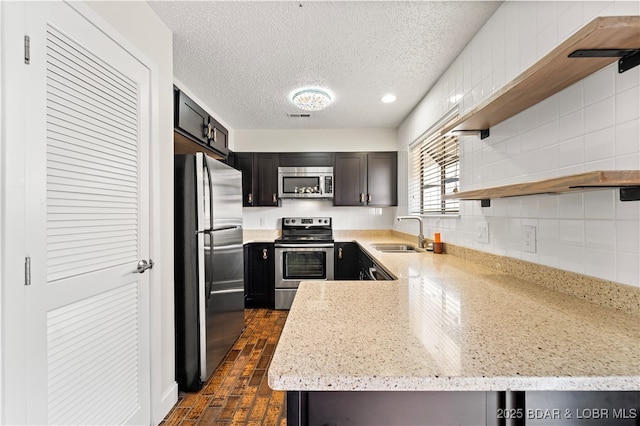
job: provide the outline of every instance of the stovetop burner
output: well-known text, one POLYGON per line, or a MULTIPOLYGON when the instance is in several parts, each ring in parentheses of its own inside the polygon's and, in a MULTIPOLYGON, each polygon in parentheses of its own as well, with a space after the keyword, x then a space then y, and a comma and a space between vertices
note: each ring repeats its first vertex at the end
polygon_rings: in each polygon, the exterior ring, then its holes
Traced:
POLYGON ((300 243, 333 243, 332 224, 332 219, 329 217, 291 217, 282 219, 282 237, 278 238, 275 242, 300 243))

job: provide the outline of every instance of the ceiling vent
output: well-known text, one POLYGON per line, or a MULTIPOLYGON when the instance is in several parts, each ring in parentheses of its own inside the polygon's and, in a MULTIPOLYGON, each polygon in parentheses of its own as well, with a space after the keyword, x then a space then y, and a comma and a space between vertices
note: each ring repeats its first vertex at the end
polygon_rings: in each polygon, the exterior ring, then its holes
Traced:
POLYGON ((312 114, 308 113, 287 113, 288 117, 291 118, 310 118, 312 114))

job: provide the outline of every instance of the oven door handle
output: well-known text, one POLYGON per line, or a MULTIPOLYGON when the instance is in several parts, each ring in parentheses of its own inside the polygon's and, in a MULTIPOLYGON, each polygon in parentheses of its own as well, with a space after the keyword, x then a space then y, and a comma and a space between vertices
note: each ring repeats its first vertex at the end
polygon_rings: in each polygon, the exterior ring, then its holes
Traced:
POLYGON ((333 248, 335 244, 331 243, 307 244, 284 243, 283 243, 279 243, 275 245, 275 248, 307 248, 311 249, 320 248, 333 248))

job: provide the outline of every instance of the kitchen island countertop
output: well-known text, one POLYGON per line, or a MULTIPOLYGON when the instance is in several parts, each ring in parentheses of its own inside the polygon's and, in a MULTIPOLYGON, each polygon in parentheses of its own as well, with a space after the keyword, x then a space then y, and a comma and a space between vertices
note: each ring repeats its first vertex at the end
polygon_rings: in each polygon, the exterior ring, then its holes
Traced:
POLYGON ((394 281, 313 281, 301 283, 270 366, 268 375, 270 387, 277 390, 315 391, 404 390, 429 391, 640 390, 640 317, 600 306, 529 282, 450 255, 438 255, 428 252, 396 254, 377 251, 371 244, 385 242, 408 242, 391 236, 380 236, 368 238, 361 236, 354 240, 398 279, 394 281))

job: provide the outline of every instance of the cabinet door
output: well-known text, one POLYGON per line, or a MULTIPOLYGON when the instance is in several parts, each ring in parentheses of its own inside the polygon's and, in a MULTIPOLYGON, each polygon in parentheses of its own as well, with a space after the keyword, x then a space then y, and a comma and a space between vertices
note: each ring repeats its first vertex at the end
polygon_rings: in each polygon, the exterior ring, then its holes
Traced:
POLYGON ((333 166, 333 152, 292 152, 290 153, 279 153, 279 165, 286 167, 323 167, 321 166, 329 167, 333 166))
POLYGON ((373 152, 368 154, 367 161, 367 204, 370 206, 393 206, 397 205, 397 152, 373 152))
POLYGON ((245 276, 245 308, 268 308, 273 309, 275 272, 274 249, 274 245, 269 243, 260 243, 258 244, 249 244, 245 245, 244 250, 245 257, 244 262, 245 276))
POLYGON ((347 242, 345 243, 335 243, 335 247, 334 254, 335 258, 334 269, 334 278, 337 280, 359 280, 359 271, 358 254, 359 248, 357 244, 352 242, 347 242))
POLYGON ((234 167, 242 172, 242 198, 244 207, 249 207, 254 205, 253 182, 253 153, 240 153, 236 152, 234 155, 234 167))
POLYGON ((176 95, 178 99, 177 104, 177 113, 175 117, 175 127, 183 133, 204 144, 208 144, 207 131, 209 120, 209 115, 192 100, 181 91, 177 91, 176 95))
POLYGON ((228 133, 227 129, 223 126, 216 120, 212 117, 209 117, 209 123, 211 127, 211 131, 210 138, 208 142, 212 148, 226 156, 229 152, 228 145, 228 133))
POLYGON ((253 174, 254 206, 278 206, 277 189, 277 179, 278 157, 278 153, 254 153, 253 174))
POLYGON ((367 153, 335 153, 334 178, 334 206, 358 206, 366 204, 367 184, 366 186, 367 170, 367 153))

